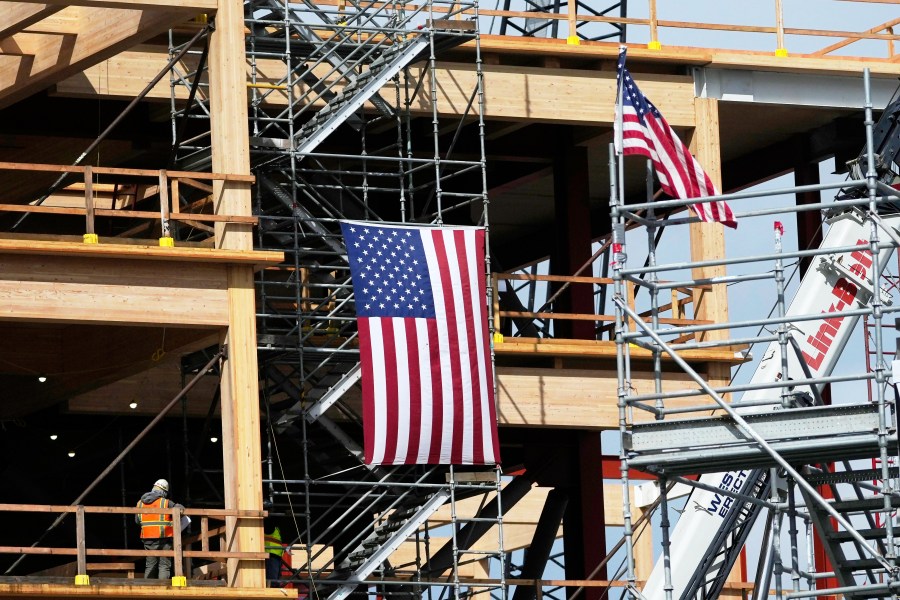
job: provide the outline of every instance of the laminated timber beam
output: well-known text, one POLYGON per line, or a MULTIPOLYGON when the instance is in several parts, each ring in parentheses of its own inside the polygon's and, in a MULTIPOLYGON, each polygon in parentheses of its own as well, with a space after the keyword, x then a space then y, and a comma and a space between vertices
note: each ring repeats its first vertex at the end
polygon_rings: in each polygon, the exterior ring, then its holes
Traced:
MULTIPOLYGON (((185 20, 192 14, 207 13, 210 0, 189 1, 178 7, 168 6, 161 0, 157 6, 150 0, 151 8, 142 8, 142 3, 119 2, 95 2, 106 7, 76 6, 60 2, 33 4, 49 12, 58 7, 63 9, 34 23, 26 29, 0 39, 0 108, 5 107, 156 35, 185 20), (108 7, 124 3, 131 8, 108 7)), ((28 11, 17 2, 9 10, 28 11)))
POLYGON ((16 582, 14 583, 0 583, 0 597, 8 599, 13 598, 38 598, 42 599, 95 598, 130 599, 141 598, 157 599, 165 595, 176 595, 180 598, 199 598, 221 600, 235 599, 248 600, 269 600, 298 597, 298 589, 270 588, 237 589, 214 586, 203 586, 191 585, 177 589, 177 593, 172 594, 172 588, 164 585, 96 585, 74 586, 69 583, 32 583, 16 582))
POLYGON ((111 8, 141 10, 150 10, 159 9, 172 10, 195 14, 215 11, 218 4, 217 0, 190 0, 186 1, 178 0, 20 0, 21 3, 26 4, 57 6, 61 8, 67 6, 77 6, 97 8, 111 8))
POLYGON ((228 251, 200 248, 162 248, 153 246, 96 244, 20 239, 0 239, 0 320, 67 323, 134 324, 198 327, 219 327, 228 325, 227 272, 233 264, 247 264, 252 275, 253 264, 275 263, 283 259, 282 253, 228 251))
MULTIPOLYGON (((532 122, 567 124, 613 125, 616 82, 615 72, 500 65, 484 65, 485 91, 485 118, 508 121, 525 120, 532 122)), ((59 82, 53 92, 57 95, 71 97, 100 97, 124 98, 133 97, 168 61, 167 48, 152 46, 142 46, 122 53, 80 74, 59 82)), ((657 105, 674 127, 693 127, 696 121, 693 109, 694 88, 692 77, 669 75, 645 74, 640 82, 647 94, 658 100, 657 105)), ((436 78, 444 84, 437 87, 439 114, 446 116, 466 115, 469 98, 467 91, 476 85, 476 71, 471 64, 439 62, 436 78)), ((426 69, 413 68, 411 87, 420 90, 412 100, 411 110, 415 113, 431 115, 430 76, 426 69), (422 86, 417 84, 420 77, 424 79, 422 86)), ((267 76, 258 83, 278 83, 284 72, 284 64, 279 61, 259 60, 256 68, 267 76)), ((169 101, 171 91, 168 82, 161 82, 149 93, 148 98, 169 101)), ((287 95, 271 93, 266 100, 274 105, 287 102, 287 95)), ((245 66, 244 76, 249 82, 249 66, 245 66)), ((193 63, 185 61, 185 69, 194 68, 193 63)), ((187 90, 175 90, 186 97, 187 90)))
POLYGON ((0 40, 20 31, 21 31, 63 9, 64 5, 60 4, 23 2, 1 2, 0 7, 0 40))

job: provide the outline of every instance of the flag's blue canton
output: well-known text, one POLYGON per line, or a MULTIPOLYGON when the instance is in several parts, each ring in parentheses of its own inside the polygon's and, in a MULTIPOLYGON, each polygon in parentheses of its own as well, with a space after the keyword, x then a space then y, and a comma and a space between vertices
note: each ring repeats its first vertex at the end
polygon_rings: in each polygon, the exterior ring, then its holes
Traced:
POLYGON ((348 252, 355 295, 357 316, 365 317, 434 318, 435 311, 426 259, 419 230, 407 228, 379 227, 371 224, 341 223, 348 252))
POLYGON ((643 125, 645 122, 644 115, 649 112, 657 119, 662 119, 661 115, 655 106, 642 93, 632 79, 629 71, 625 66, 626 52, 622 51, 619 55, 617 66, 617 79, 619 82, 619 89, 624 91, 624 95, 623 104, 632 106, 643 125), (624 86, 621 84, 624 76, 624 86))

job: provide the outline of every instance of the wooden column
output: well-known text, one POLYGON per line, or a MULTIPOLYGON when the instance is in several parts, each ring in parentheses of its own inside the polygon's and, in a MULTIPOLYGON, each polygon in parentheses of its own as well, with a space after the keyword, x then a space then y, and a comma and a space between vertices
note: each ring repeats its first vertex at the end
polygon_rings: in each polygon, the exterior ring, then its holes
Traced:
MULTIPOLYGON (((253 267, 230 266, 227 273, 229 324, 223 337, 227 347, 227 357, 223 364, 221 388, 225 502, 228 509, 262 510, 262 480, 260 446, 260 426, 253 267)), ((210 44, 209 71, 211 110, 212 166, 214 172, 250 174, 244 44, 243 3, 239 0, 220 0, 210 44)), ((229 517, 226 522, 226 547, 231 551, 263 552, 262 520, 229 517)), ((215 210, 219 214, 251 215, 250 184, 215 181, 213 187, 215 210)), ((229 560, 227 568, 228 585, 235 587, 265 588, 264 560, 229 560)), ((253 249, 252 228, 248 225, 216 223, 216 247, 228 249, 253 249)))
MULTIPOLYGON (((709 98, 695 98, 695 113, 696 123, 691 142, 691 151, 709 175, 717 189, 721 192, 722 186, 718 104, 718 100, 709 98)), ((716 223, 695 223, 690 226, 691 260, 707 260, 725 257, 724 225, 716 223)), ((695 290, 693 294, 695 318, 720 323, 728 322, 727 288, 723 285, 718 285, 709 290, 695 290)), ((719 363, 707 363, 707 379, 713 387, 728 385, 731 374, 730 366, 719 363)), ((726 275, 726 269, 723 265, 699 269, 693 269, 693 278, 705 278, 726 275)), ((703 338, 707 340, 723 340, 729 338, 729 330, 719 330, 706 333, 703 338)), ((739 561, 728 576, 728 582, 738 581, 743 578, 739 561)), ((721 598, 741 598, 740 591, 724 590, 721 598)))
MULTIPOLYGON (((691 142, 691 151, 709 175, 717 189, 721 190, 721 163, 719 137, 718 100, 709 98, 695 98, 696 125, 691 142)), ((690 247, 692 260, 706 260, 725 257, 724 226, 716 223, 695 223, 690 225, 690 247)), ((694 290, 694 303, 695 317, 699 319, 709 319, 720 323, 727 321, 728 315, 726 287, 719 285, 708 291, 694 290)), ((693 270, 693 278, 701 278, 725 275, 726 271, 724 265, 693 270)), ((705 334, 705 340, 719 340, 728 338, 728 331, 716 331, 705 334)))

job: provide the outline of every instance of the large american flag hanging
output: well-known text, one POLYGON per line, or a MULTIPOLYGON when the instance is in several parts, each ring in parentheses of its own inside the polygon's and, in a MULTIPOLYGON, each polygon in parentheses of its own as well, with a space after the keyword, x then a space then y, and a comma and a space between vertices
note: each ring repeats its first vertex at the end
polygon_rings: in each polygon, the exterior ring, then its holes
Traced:
MULTIPOLYGON (((712 196, 718 194, 710 178, 654 105, 642 93, 625 66, 626 50, 621 49, 617 66, 618 89, 622 96, 622 115, 616 121, 616 128, 622 122, 621 147, 617 149, 624 155, 642 155, 651 159, 662 189, 673 198, 684 199, 712 196)), ((691 205, 701 221, 717 221, 733 228, 737 226, 733 213, 725 201, 691 205)), ((617 131, 616 140, 618 145, 620 138, 617 131)))
POLYGON ((346 221, 341 224, 347 247, 357 310, 362 371, 365 460, 366 464, 494 464, 499 462, 493 375, 487 324, 484 229, 471 227, 410 227, 346 221))

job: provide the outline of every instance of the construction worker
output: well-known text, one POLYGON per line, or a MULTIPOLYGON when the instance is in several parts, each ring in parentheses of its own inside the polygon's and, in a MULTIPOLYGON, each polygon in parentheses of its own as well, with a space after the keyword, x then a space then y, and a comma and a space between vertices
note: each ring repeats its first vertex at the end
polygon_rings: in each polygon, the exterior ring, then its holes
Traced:
MULTIPOLYGON (((173 549, 173 513, 161 512, 165 509, 183 508, 180 504, 176 504, 167 499, 169 485, 166 479, 159 479, 154 484, 151 491, 144 494, 137 504, 137 508, 155 508, 160 509, 161 513, 144 513, 135 515, 135 520, 141 527, 140 537, 145 549, 153 551, 168 550, 173 549)), ((164 579, 170 579, 172 575, 172 558, 167 556, 148 556, 146 560, 145 579, 157 578, 164 579)))
MULTIPOLYGON (((265 565, 266 569, 266 577, 267 581, 272 582, 280 578, 282 559, 284 548, 281 537, 280 529, 276 526, 272 532, 264 535, 265 550, 268 554, 265 565)), ((270 583, 270 588, 274 586, 270 583)))

